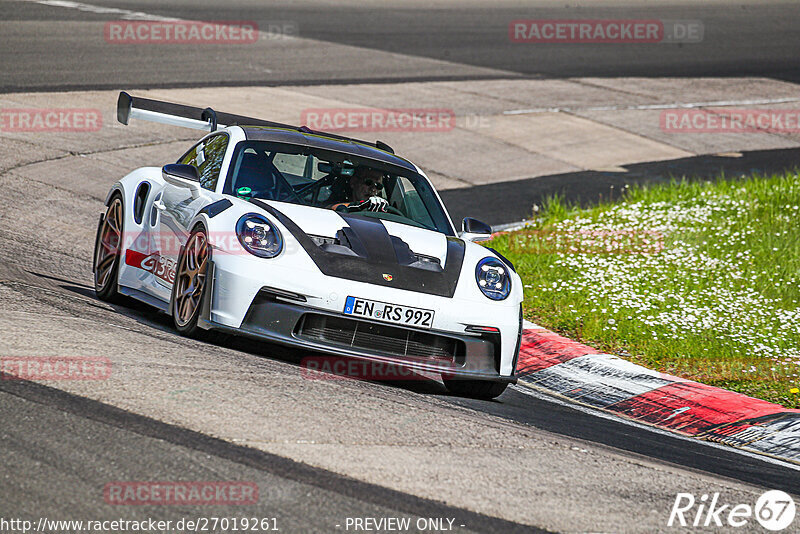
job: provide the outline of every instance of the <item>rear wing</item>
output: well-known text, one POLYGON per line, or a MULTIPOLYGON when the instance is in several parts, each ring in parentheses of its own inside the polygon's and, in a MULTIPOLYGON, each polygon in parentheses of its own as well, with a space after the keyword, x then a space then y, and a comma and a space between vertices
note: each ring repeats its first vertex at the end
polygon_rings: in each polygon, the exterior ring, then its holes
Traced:
POLYGON ((214 131, 219 127, 224 127, 237 125, 243 126, 271 127, 291 130, 306 134, 318 134, 326 137, 368 145, 394 154, 394 150, 388 145, 380 141, 373 143, 329 133, 314 131, 304 126, 299 127, 260 119, 216 111, 209 107, 203 109, 191 106, 138 97, 134 97, 123 91, 119 95, 117 105, 117 118, 120 123, 127 125, 131 119, 145 120, 165 124, 208 131, 214 131))

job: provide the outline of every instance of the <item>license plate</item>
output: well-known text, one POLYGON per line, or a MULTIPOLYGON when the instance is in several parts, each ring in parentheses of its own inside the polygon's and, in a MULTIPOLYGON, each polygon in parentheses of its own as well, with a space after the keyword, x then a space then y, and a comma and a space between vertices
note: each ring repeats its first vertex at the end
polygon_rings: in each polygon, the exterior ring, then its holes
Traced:
POLYGON ((350 315, 358 316, 389 323, 411 326, 428 329, 432 326, 435 311, 369 300, 350 296, 348 296, 345 304, 344 313, 350 315))

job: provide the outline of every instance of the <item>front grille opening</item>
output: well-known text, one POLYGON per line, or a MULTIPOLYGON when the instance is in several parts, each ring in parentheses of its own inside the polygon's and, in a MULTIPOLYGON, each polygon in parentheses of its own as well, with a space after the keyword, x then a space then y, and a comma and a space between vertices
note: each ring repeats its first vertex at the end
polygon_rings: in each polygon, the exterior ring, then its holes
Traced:
POLYGON ((444 361, 462 366, 465 362, 466 347, 463 341, 441 335, 363 321, 317 314, 305 314, 298 323, 295 333, 298 337, 360 349, 373 353, 404 357, 410 359, 424 361, 429 360, 444 361))

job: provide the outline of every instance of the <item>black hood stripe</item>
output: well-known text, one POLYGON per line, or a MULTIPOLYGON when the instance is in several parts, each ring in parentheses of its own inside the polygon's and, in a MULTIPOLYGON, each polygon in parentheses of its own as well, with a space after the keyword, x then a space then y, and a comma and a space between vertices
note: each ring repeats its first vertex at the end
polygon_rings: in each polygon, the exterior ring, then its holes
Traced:
POLYGON ((302 229, 283 213, 262 201, 253 198, 251 202, 275 217, 296 239, 323 274, 334 277, 422 293, 453 298, 460 275, 465 253, 464 241, 454 237, 447 237, 447 255, 443 272, 438 272, 402 265, 398 261, 388 232, 380 221, 373 221, 362 216, 345 215, 343 218, 363 245, 367 253, 367 257, 351 256, 325 251, 316 244, 302 229), (384 274, 391 276, 391 282, 385 279, 384 274))
POLYGON ((389 234, 382 222, 377 219, 372 219, 361 216, 338 213, 352 230, 352 234, 363 246, 369 258, 381 264, 392 264, 399 263, 389 234))

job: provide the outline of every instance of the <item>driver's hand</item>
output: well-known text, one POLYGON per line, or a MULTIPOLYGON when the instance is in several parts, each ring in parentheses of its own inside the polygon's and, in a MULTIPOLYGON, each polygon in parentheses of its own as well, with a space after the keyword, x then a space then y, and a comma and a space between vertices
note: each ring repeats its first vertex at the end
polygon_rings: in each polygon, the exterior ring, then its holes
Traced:
POLYGON ((388 201, 381 197, 377 196, 373 196, 357 204, 351 205, 351 209, 352 208, 359 210, 364 210, 376 212, 387 212, 388 201))

